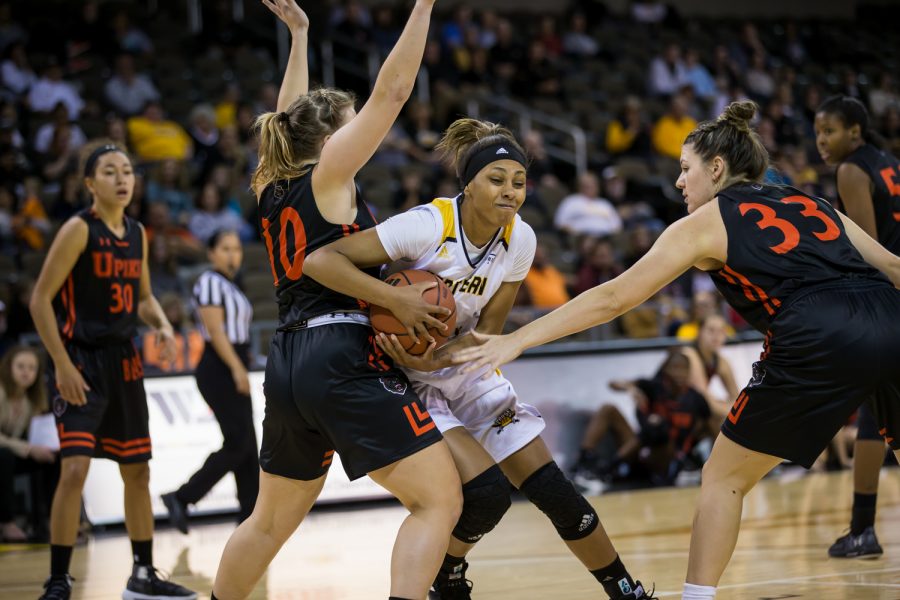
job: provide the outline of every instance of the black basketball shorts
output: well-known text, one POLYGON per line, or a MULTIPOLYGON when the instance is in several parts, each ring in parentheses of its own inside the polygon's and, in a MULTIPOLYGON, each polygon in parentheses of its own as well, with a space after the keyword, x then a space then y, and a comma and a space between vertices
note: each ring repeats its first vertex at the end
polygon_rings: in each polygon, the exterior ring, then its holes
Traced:
POLYGON ((723 434, 746 448, 790 460, 808 468, 859 406, 865 402, 874 412, 880 433, 896 451, 900 438, 900 291, 881 282, 861 282, 857 280, 823 285, 799 292, 787 301, 771 325, 761 359, 754 364, 751 381, 738 396, 722 427, 723 434))
POLYGON ((326 473, 336 451, 348 476, 352 480, 411 455, 441 440, 442 436, 404 374, 390 365, 390 359, 383 355, 373 342, 373 333, 369 325, 356 323, 334 323, 298 330, 277 332, 271 341, 264 385, 266 404, 259 464, 265 472, 297 480, 313 480, 326 473))
POLYGON ((61 398, 56 390, 55 375, 51 369, 52 406, 56 419, 62 457, 81 455, 110 459, 123 464, 149 461, 151 457, 148 410, 143 381, 143 371, 140 356, 131 341, 119 345, 90 347, 70 343, 66 346, 70 357, 91 389, 85 392, 87 403, 83 406, 71 405, 61 398))

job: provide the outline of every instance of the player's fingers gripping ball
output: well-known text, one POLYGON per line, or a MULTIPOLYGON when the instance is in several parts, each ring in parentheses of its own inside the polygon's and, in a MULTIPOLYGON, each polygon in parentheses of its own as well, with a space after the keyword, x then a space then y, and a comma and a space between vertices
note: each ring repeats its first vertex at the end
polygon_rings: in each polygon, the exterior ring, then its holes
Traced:
MULTIPOLYGON (((436 274, 423 270, 404 270, 390 275, 385 282, 395 286, 407 286, 422 282, 434 282, 438 284, 422 293, 424 301, 430 304, 441 306, 450 310, 448 315, 433 315, 447 325, 447 329, 443 332, 433 327, 428 327, 428 332, 434 338, 437 348, 444 344, 455 328, 457 317, 455 300, 448 286, 436 274)), ((430 343, 422 337, 417 342, 409 336, 405 327, 388 309, 373 304, 370 308, 370 317, 372 328, 378 333, 392 334, 396 336, 403 347, 409 355, 420 355, 424 353, 430 343)))

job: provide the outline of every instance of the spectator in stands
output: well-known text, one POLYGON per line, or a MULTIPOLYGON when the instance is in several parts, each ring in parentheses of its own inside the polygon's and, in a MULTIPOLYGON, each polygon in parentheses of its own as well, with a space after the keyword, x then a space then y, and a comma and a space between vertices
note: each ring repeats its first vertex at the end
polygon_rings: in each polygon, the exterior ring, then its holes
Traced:
POLYGON ((224 160, 219 151, 220 132, 216 125, 215 110, 210 104, 199 104, 192 109, 189 116, 189 134, 192 140, 193 148, 193 154, 190 164, 190 170, 193 182, 203 182, 207 180, 212 169, 224 160))
POLYGON ((152 290, 155 296, 160 297, 168 293, 174 293, 178 295, 184 295, 186 291, 185 285, 177 275, 177 260, 171 250, 173 241, 165 235, 156 235, 149 242, 148 264, 151 276, 152 290))
POLYGON ((55 132, 58 127, 67 127, 69 131, 68 140, 69 150, 76 153, 87 141, 86 136, 76 122, 70 122, 68 111, 63 103, 59 102, 53 110, 50 116, 50 120, 43 124, 36 132, 34 142, 34 150, 39 154, 47 154, 54 139, 55 132))
POLYGON ((148 241, 152 242, 158 234, 168 240, 168 250, 176 262, 191 264, 203 259, 203 245, 193 237, 186 228, 172 221, 169 210, 168 205, 164 203, 148 203, 145 223, 148 241))
POLYGON ((32 112, 43 113, 50 113, 60 102, 64 104, 68 112, 70 120, 76 120, 84 106, 84 102, 73 85, 63 80, 63 69, 56 58, 50 58, 43 71, 42 77, 31 86, 27 99, 27 103, 32 112))
POLYGON ((514 94, 522 98, 532 99, 536 97, 550 99, 558 99, 561 95, 561 89, 560 71, 558 65, 548 56, 545 48, 539 40, 533 40, 529 43, 526 58, 517 68, 516 76, 512 82, 514 94))
POLYGON ((892 154, 896 156, 900 155, 900 107, 889 106, 882 117, 880 130, 886 141, 887 148, 892 154))
POLYGON ((60 222, 64 222, 70 217, 85 207, 86 203, 82 193, 82 177, 75 171, 68 171, 62 180, 60 193, 54 203, 50 212, 50 217, 53 221, 60 222))
POLYGON ((652 132, 652 140, 655 151, 663 157, 677 161, 681 153, 681 147, 685 138, 697 126, 697 122, 687 114, 688 108, 688 101, 682 95, 674 95, 669 104, 669 111, 665 114, 654 124, 652 132))
POLYGON ((121 54, 116 57, 114 75, 105 83, 104 91, 106 99, 115 110, 122 116, 129 117, 136 115, 145 107, 148 102, 160 101, 160 94, 148 76, 136 71, 133 57, 129 54, 121 54))
POLYGON ((32 418, 48 410, 41 355, 34 349, 24 346, 17 346, 5 353, 0 364, 0 542, 26 542, 27 536, 15 520, 14 476, 24 473, 30 474, 31 500, 31 524, 38 539, 46 539, 48 530, 49 508, 59 469, 57 451, 48 446, 28 443, 27 432, 32 418))
POLYGON ((144 335, 142 339, 142 358, 146 374, 161 373, 178 373, 194 371, 203 352, 204 344, 203 339, 199 331, 191 322, 188 316, 184 301, 179 293, 167 292, 159 297, 159 303, 173 327, 176 350, 172 361, 165 361, 161 358, 162 348, 155 335, 144 335))
POLYGON ((399 213, 404 212, 418 205, 426 203, 432 199, 426 187, 422 172, 414 168, 404 170, 401 175, 399 188, 395 191, 392 205, 395 212, 399 213))
POLYGON ((382 59, 386 57, 400 36, 401 30, 396 21, 396 17, 392 6, 387 3, 374 7, 373 19, 375 26, 373 30, 373 41, 382 59))
POLYGON ((24 195, 18 205, 17 211, 12 221, 14 233, 21 248, 26 251, 37 251, 44 250, 46 245, 46 238, 50 231, 51 225, 40 197, 40 179, 30 177, 25 180, 23 188, 24 195))
POLYGON ((249 179, 251 171, 249 158, 252 154, 255 160, 255 153, 251 153, 242 143, 237 127, 233 125, 229 125, 220 129, 219 140, 216 147, 217 165, 227 167, 235 184, 243 189, 249 189, 249 179))
POLYGON ((595 38, 588 33, 588 24, 586 16, 583 12, 577 11, 570 16, 568 29, 563 33, 562 40, 562 45, 564 53, 568 56, 578 59, 589 59, 595 56, 599 53, 600 49, 599 45, 595 38))
POLYGON ((2 299, 0 299, 0 356, 2 356, 17 343, 17 339, 9 334, 8 327, 7 303, 2 299))
POLYGON ((558 26, 556 17, 552 15, 545 15, 540 18, 538 30, 536 34, 536 39, 541 42, 547 52, 547 55, 552 59, 557 59, 563 54, 563 46, 562 39, 558 31, 558 26))
MULTIPOLYGON (((733 330, 720 313, 714 313, 701 320, 696 341, 679 349, 690 361, 690 385, 705 397, 712 413, 718 418, 710 421, 710 425, 717 427, 729 412, 739 393, 730 361, 720 353, 730 332, 733 336, 733 330), (714 377, 718 377, 725 390, 725 396, 721 398, 713 395, 710 389, 711 382, 714 377)), ((713 435, 718 433, 714 430, 713 435)))
POLYGON ((738 83, 742 79, 741 74, 736 62, 732 57, 726 45, 722 44, 718 44, 714 49, 713 54, 713 61, 711 70, 711 74, 717 82, 724 79, 724 88, 727 89, 738 83))
POLYGON ((150 101, 144 108, 140 116, 133 116, 127 120, 127 128, 132 150, 142 162, 154 162, 168 159, 183 160, 189 159, 192 153, 191 139, 182 127, 174 121, 166 119, 161 105, 155 101, 150 101))
POLYGON ((650 132, 650 127, 643 112, 643 104, 638 97, 629 95, 625 98, 622 108, 618 115, 608 124, 605 136, 605 145, 607 152, 611 154, 616 161, 622 158, 631 158, 646 161, 651 159, 652 151, 650 132))
POLYGON ((760 50, 753 53, 749 69, 746 71, 744 80, 748 91, 751 97, 761 103, 765 103, 774 95, 775 89, 775 81, 768 68, 766 55, 764 51, 760 50))
POLYGON ((214 182, 209 181, 202 186, 196 202, 196 209, 190 217, 188 228, 192 235, 200 242, 204 244, 218 231, 226 230, 238 233, 243 242, 253 238, 253 227, 238 214, 225 205, 220 191, 214 182))
POLYGON ((628 268, 638 261, 652 246, 656 238, 647 223, 641 223, 628 230, 628 246, 624 262, 624 266, 628 268))
POLYGON ((231 82, 226 85, 225 90, 221 98, 215 105, 215 126, 221 130, 226 127, 237 125, 237 111, 238 107, 241 103, 241 91, 239 85, 235 82, 231 82))
POLYGON ((527 174, 529 191, 539 186, 548 188, 561 189, 560 175, 557 171, 557 166, 547 151, 543 136, 538 129, 530 129, 523 137, 523 146, 531 160, 527 174))
POLYGON ((629 393, 633 403, 638 426, 636 432, 614 404, 605 404, 594 414, 582 439, 580 454, 575 467, 574 482, 586 490, 595 493, 602 492, 613 478, 627 476, 637 467, 649 474, 651 482, 656 485, 672 484, 690 457, 699 439, 706 434, 711 413, 705 397, 691 386, 689 359, 678 350, 669 353, 656 375, 651 378, 631 381, 615 380, 610 382, 610 389, 629 393), (616 443, 616 453, 607 460, 597 455, 596 448, 608 433, 612 433, 616 443))
POLYGON ((681 47, 676 43, 668 43, 662 53, 654 58, 650 64, 648 90, 651 95, 669 97, 675 94, 683 87, 689 84, 687 69, 681 55, 681 47))
POLYGON ((38 79, 30 65, 24 42, 18 42, 7 47, 3 53, 4 58, 0 66, 0 79, 4 88, 15 98, 23 98, 38 79))
POLYGON ((12 3, 8 1, 0 2, 0 52, 2 52, 11 44, 20 42, 25 44, 28 40, 28 32, 13 18, 12 7, 12 3))
POLYGON ((16 201, 15 194, 12 188, 4 185, 0 187, 0 254, 4 254, 10 256, 14 256, 18 254, 18 250, 14 233, 13 222, 16 205, 16 201))
POLYGON ((127 147, 127 127, 125 121, 120 117, 114 114, 111 114, 106 117, 104 131, 105 136, 117 144, 123 147, 127 147))
POLYGON ((707 68, 700 60, 700 54, 696 49, 692 48, 686 52, 684 64, 686 73, 686 81, 689 83, 697 97, 705 101, 711 100, 716 95, 716 84, 714 79, 707 68))
POLYGON ((509 93, 513 81, 516 77, 519 65, 524 63, 525 50, 515 33, 512 23, 507 18, 500 18, 497 24, 497 40, 490 50, 490 62, 495 80, 495 90, 505 93, 509 93))
POLYGON ((871 114, 880 119, 890 107, 900 108, 900 93, 898 93, 896 82, 892 73, 887 70, 885 70, 880 73, 878 80, 878 87, 869 91, 869 107, 871 114))
POLYGON ((163 203, 168 207, 169 215, 176 223, 184 225, 189 221, 193 206, 188 189, 188 177, 183 163, 173 159, 164 159, 153 170, 147 185, 147 200, 149 204, 163 203))
MULTIPOLYGON (((697 339, 702 322, 711 316, 722 314, 722 308, 720 304, 720 298, 717 292, 708 290, 698 290, 693 295, 691 301, 691 320, 680 324, 675 331, 675 337, 682 341, 693 341, 697 339)), ((726 332, 727 336, 733 336, 736 331, 729 325, 726 332)))
POLYGON ((15 104, 11 101, 4 101, 0 100, 0 145, 5 146, 11 146, 18 150, 23 150, 25 147, 25 140, 19 131, 19 126, 18 113, 15 104))
POLYGON ((531 267, 520 289, 515 304, 550 310, 559 307, 570 299, 567 289, 565 276, 550 262, 545 245, 538 241, 531 267))
POLYGON ((600 196, 600 183, 598 178, 593 172, 586 172, 578 178, 578 191, 564 198, 557 210, 554 220, 555 226, 570 235, 587 234, 597 236, 603 236, 616 233, 622 229, 622 222, 614 206, 606 199, 600 196))
POLYGON ((140 29, 133 25, 126 9, 122 8, 115 13, 111 19, 110 26, 114 38, 118 46, 119 52, 129 53, 137 55, 148 55, 153 52, 154 47, 152 42, 148 35, 140 29))
POLYGON ((590 252, 577 272, 572 289, 573 293, 577 295, 595 286, 613 279, 623 272, 624 268, 616 260, 614 247, 610 238, 599 238, 591 247, 590 252))
POLYGON ((58 194, 61 188, 61 183, 66 173, 77 168, 78 156, 78 150, 72 142, 72 126, 68 123, 60 123, 55 126, 50 145, 46 153, 39 157, 40 172, 45 184, 44 191, 49 194, 58 194))

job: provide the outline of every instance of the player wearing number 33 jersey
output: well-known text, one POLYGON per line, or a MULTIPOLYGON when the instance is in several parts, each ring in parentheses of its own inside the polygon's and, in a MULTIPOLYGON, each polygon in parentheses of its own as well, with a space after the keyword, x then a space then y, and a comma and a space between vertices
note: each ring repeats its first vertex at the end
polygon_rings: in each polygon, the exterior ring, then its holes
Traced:
MULTIPOLYGON (((391 270, 418 269, 430 271, 441 277, 452 291, 458 312, 457 326, 451 337, 457 337, 475 330, 482 311, 503 283, 523 281, 534 257, 536 242, 534 231, 518 215, 507 225, 499 230, 486 246, 477 249, 467 238, 460 217, 461 195, 454 199, 442 198, 389 219, 376 227, 379 239, 392 261, 391 270)), ((404 369, 441 432, 464 426, 498 463, 522 448, 541 433, 545 422, 533 407, 519 403, 513 386, 497 371, 484 380, 481 372, 463 373, 460 366, 451 366, 431 372, 404 369)))

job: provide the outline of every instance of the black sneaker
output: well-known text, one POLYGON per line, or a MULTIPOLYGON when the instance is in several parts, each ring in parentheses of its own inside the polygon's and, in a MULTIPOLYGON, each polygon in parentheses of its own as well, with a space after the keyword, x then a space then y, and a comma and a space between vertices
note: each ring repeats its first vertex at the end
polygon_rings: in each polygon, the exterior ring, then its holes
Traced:
POLYGON ((456 572, 449 574, 439 572, 437 577, 434 582, 428 596, 429 600, 471 600, 471 592, 473 585, 471 581, 465 578, 465 574, 468 567, 468 563, 464 562, 456 572))
POLYGON ((197 594, 175 583, 159 578, 156 570, 153 566, 135 565, 132 576, 128 580, 126 588, 122 595, 122 600, 197 600, 197 594))
POLYGON ((166 494, 162 494, 161 498, 168 511, 170 521, 182 534, 188 534, 188 525, 187 510, 185 504, 180 501, 177 497, 176 492, 171 492, 166 494))
POLYGON ((878 541, 873 527, 866 527, 859 535, 853 535, 851 531, 836 540, 834 544, 829 548, 828 553, 830 557, 837 558, 877 558, 883 554, 883 550, 878 541))
POLYGON ((52 575, 44 582, 44 591, 39 600, 69 600, 71 594, 73 578, 67 574, 65 575, 52 575))
POLYGON ((615 600, 659 600, 654 596, 655 586, 648 593, 643 587, 640 581, 635 582, 636 587, 626 592, 623 591, 623 595, 617 597, 615 600))

